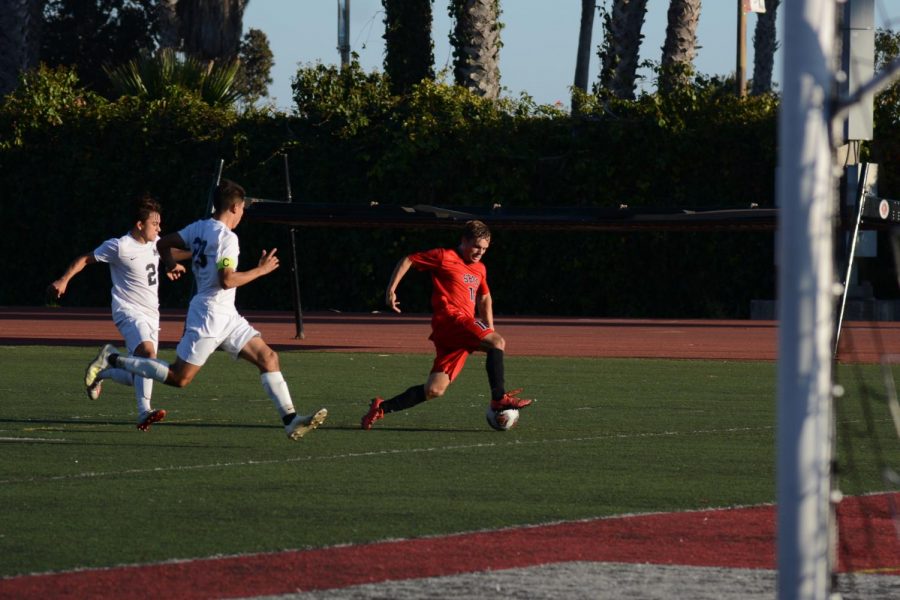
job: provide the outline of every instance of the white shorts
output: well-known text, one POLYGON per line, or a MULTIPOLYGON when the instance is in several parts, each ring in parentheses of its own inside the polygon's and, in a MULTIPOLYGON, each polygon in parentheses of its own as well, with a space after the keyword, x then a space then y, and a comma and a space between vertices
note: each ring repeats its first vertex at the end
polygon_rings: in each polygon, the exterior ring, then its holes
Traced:
POLYGON ((176 349, 177 356, 184 361, 197 366, 202 366, 211 355, 218 349, 228 352, 235 359, 239 358, 239 353, 250 340, 262 334, 253 328, 246 319, 236 312, 224 314, 220 313, 201 313, 191 308, 187 316, 184 333, 176 349))
POLYGON ((158 317, 154 318, 140 313, 130 314, 121 312, 113 315, 114 323, 122 336, 129 354, 133 354, 136 348, 142 343, 148 341, 152 343, 154 351, 158 348, 159 330, 160 330, 158 317))

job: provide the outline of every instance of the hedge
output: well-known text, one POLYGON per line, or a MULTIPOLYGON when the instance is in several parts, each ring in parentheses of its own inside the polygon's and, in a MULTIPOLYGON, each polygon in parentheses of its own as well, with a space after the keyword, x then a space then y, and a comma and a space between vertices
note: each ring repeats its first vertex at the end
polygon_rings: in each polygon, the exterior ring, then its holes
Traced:
MULTIPOLYGON (((294 201, 318 202, 490 206, 610 206, 695 208, 773 206, 776 157, 777 97, 737 99, 714 81, 701 81, 670 96, 645 95, 632 102, 586 99, 578 118, 527 98, 488 101, 443 82, 422 82, 404 96, 394 96, 384 75, 363 72, 356 63, 343 70, 316 64, 299 69, 294 86, 297 109, 292 115, 266 109, 243 112, 208 107, 190 93, 175 88, 163 101, 122 98, 113 103, 83 91, 71 71, 40 69, 0 105, 0 179, 3 183, 6 261, 0 305, 37 305, 46 302, 45 288, 74 257, 129 229, 127 202, 145 188, 162 200, 164 230, 172 231, 201 216, 218 158, 225 159, 224 175, 243 184, 252 196, 278 198, 284 196, 283 153, 289 156, 294 201)), ((546 232, 496 231, 487 259, 496 313, 634 317, 748 317, 751 300, 775 298, 774 241, 772 232, 546 232)), ((380 311, 385 285, 395 262, 405 253, 456 242, 456 233, 448 230, 345 228, 302 228, 297 230, 303 310, 380 311)), ((240 268, 252 266, 262 249, 279 247, 283 267, 274 274, 238 291, 238 304, 245 309, 291 309, 289 268, 290 237, 286 227, 246 222, 239 227, 243 251, 240 268)), ((73 282, 63 303, 72 306, 107 306, 109 279, 105 269, 92 267, 73 282)), ((407 311, 428 311, 427 279, 410 274, 399 292, 407 311)), ((183 307, 190 295, 187 283, 165 281, 160 289, 163 307, 183 307)), ((891 161, 899 158, 892 147, 883 148, 891 161)))

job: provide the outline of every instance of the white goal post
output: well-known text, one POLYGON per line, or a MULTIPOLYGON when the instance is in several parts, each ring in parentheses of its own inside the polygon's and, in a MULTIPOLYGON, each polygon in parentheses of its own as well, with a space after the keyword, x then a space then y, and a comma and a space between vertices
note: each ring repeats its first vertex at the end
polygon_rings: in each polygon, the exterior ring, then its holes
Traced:
POLYGON ((834 99, 836 76, 833 65, 836 30, 837 0, 799 0, 784 3, 783 90, 778 132, 780 150, 776 197, 780 212, 777 234, 779 345, 777 388, 777 534, 778 597, 782 599, 827 600, 832 594, 831 466, 833 457, 832 356, 835 299, 841 293, 835 277, 832 229, 837 198, 832 135, 853 106, 893 83, 900 75, 900 58, 844 98, 834 99))
POLYGON ((836 5, 834 1, 800 0, 784 3, 783 91, 778 130, 780 151, 776 195, 780 216, 777 232, 779 347, 777 386, 777 532, 778 598, 783 599, 806 599, 827 600, 830 594, 829 532, 832 404, 831 400, 835 270, 832 246, 832 230, 835 199, 834 162, 830 128, 831 124, 836 5))

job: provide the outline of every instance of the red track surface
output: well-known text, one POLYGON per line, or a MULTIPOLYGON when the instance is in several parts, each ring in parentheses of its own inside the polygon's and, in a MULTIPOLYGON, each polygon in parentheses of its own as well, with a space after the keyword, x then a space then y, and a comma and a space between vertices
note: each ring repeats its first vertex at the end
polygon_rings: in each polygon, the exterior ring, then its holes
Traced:
MULTIPOLYGON (((198 599, 274 595, 335 588, 392 580, 443 576, 478 571, 524 567, 568 561, 631 562, 740 568, 775 569, 775 514, 772 506, 624 517, 422 539, 310 550, 19 577, 0 581, 0 598, 28 599, 110 597, 111 592, 117 599, 162 598, 198 599)), ((846 499, 839 507, 840 571, 900 574, 900 543, 890 520, 888 495, 846 499)), ((900 501, 900 494, 894 494, 894 502, 900 501)))
MULTIPOLYGON (((700 320, 639 320, 538 317, 496 318, 497 329, 507 339, 509 355, 523 355, 746 360, 775 360, 777 356, 777 324, 772 321, 700 320)), ((419 315, 318 313, 304 316, 304 339, 295 339, 296 327, 291 313, 246 313, 249 319, 275 349, 304 349, 330 351, 405 353, 431 353, 433 349, 429 340, 429 316, 419 315)), ((108 310, 55 308, 0 308, 0 344, 51 344, 96 345, 108 341, 119 342, 119 334, 110 320, 108 310)), ((845 324, 840 346, 840 360, 848 362, 876 362, 889 348, 900 352, 900 323, 876 323, 851 322, 845 324)), ((161 343, 162 347, 173 347, 181 335, 184 312, 165 312, 162 320, 161 343)))

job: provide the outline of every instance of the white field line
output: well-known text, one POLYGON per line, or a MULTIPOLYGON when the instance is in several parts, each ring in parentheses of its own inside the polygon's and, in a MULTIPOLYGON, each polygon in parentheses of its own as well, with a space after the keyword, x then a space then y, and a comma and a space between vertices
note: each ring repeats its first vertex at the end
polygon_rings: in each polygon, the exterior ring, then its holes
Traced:
MULTIPOLYGON (((718 429, 705 429, 685 431, 669 431, 604 435, 525 441, 496 442, 416 448, 390 449, 362 452, 355 452, 321 456, 307 456, 275 460, 253 460, 193 465, 176 465, 172 466, 97 472, 86 472, 54 476, 31 477, 0 480, 0 485, 100 478, 151 473, 178 472, 196 470, 215 469, 306 462, 365 458, 381 456, 455 451, 482 448, 512 446, 529 446, 551 444, 562 444, 606 440, 688 436, 767 431, 773 430, 775 425, 759 427, 738 427, 718 429)), ((858 420, 842 421, 840 424, 858 422, 858 420)), ((41 441, 49 441, 49 439, 35 438, 41 441)), ((24 440, 29 438, 14 438, 18 440, 24 440)))
POLYGON ((719 429, 695 430, 683 432, 670 431, 604 435, 524 441, 497 442, 413 448, 376 450, 363 452, 354 452, 322 456, 307 456, 274 460, 252 460, 192 465, 175 465, 171 466, 96 472, 95 471, 53 476, 40 476, 0 480, 0 485, 100 478, 152 473, 158 473, 254 466, 262 466, 291 463, 366 458, 389 455, 395 455, 444 452, 483 448, 513 446, 530 446, 550 444, 561 444, 607 440, 704 435, 762 431, 773 430, 774 426, 740 427, 719 429))
POLYGON ((66 443, 71 441, 63 438, 43 438, 21 437, 0 437, 0 442, 13 442, 44 443, 66 443))

